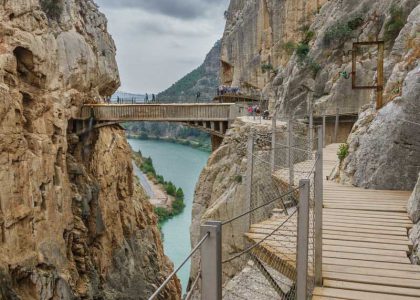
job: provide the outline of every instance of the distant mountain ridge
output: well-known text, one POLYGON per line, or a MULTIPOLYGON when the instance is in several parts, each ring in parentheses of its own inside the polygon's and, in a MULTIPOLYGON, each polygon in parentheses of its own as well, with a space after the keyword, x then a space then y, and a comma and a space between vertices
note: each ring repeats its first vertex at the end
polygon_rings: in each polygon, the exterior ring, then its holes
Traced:
POLYGON ((145 97, 145 95, 143 94, 138 94, 121 91, 118 91, 114 93, 111 98, 112 101, 116 101, 118 98, 126 100, 131 100, 133 99, 138 102, 143 101, 144 101, 145 97))
POLYGON ((170 87, 157 95, 157 99, 162 102, 194 102, 196 99, 197 93, 200 92, 200 101, 207 102, 212 100, 216 94, 216 90, 219 84, 220 57, 221 51, 221 42, 219 39, 215 44, 206 57, 202 65, 197 68, 179 80, 170 87))

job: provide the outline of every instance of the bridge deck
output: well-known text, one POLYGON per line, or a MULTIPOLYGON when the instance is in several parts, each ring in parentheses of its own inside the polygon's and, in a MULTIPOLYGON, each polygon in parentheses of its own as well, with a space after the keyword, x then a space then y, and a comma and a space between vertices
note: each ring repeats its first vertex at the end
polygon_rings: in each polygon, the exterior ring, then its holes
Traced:
MULTIPOLYGON (((408 231, 413 225, 406 212, 406 204, 411 192, 397 191, 368 190, 339 184, 324 179, 323 240, 323 287, 316 287, 313 293, 313 299, 367 299, 371 300, 404 299, 420 299, 420 266, 411 265, 407 254, 412 246, 408 238, 408 231)), ((263 250, 271 254, 278 268, 280 260, 282 270, 295 268, 296 238, 296 216, 289 226, 283 229, 262 244, 263 250)), ((258 242, 277 227, 287 217, 281 216, 252 226, 250 231, 247 235, 250 240, 258 242)), ((336 154, 338 145, 334 144, 327 147, 324 153, 324 174, 329 174, 336 163, 336 154)))
POLYGON ((179 122, 202 121, 231 121, 242 114, 246 113, 242 107, 232 103, 223 103, 225 104, 211 103, 201 104, 195 103, 182 103, 178 104, 96 104, 84 106, 76 119, 88 119, 93 116, 97 121, 160 121, 179 122))

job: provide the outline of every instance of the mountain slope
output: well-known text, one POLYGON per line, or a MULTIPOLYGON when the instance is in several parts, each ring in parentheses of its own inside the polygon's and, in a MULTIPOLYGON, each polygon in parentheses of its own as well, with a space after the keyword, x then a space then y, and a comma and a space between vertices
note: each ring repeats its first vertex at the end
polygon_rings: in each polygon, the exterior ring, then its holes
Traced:
POLYGON ((202 65, 179 80, 166 90, 157 95, 158 100, 164 102, 192 102, 196 100, 197 92, 201 93, 200 101, 208 101, 212 100, 216 93, 216 89, 219 83, 219 74, 220 60, 221 42, 217 41, 214 46, 207 55, 202 65))

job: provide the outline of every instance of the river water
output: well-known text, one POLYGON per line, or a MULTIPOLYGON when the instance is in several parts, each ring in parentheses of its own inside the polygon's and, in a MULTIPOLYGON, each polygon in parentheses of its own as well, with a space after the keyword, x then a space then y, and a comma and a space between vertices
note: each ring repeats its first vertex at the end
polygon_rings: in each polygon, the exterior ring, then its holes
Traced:
MULTIPOLYGON (((175 263, 175 268, 181 264, 183 260, 187 257, 191 249, 189 228, 191 224, 191 215, 195 186, 202 170, 206 164, 209 156, 209 153, 186 146, 161 141, 151 140, 136 140, 128 139, 129 143, 135 151, 141 150, 144 157, 151 157, 157 173, 163 176, 166 181, 172 181, 177 187, 181 187, 184 190, 186 207, 183 213, 166 222, 163 226, 162 231, 164 235, 164 244, 165 254, 175 263)), ((178 273, 184 292, 187 286, 190 268, 190 262, 178 273)))

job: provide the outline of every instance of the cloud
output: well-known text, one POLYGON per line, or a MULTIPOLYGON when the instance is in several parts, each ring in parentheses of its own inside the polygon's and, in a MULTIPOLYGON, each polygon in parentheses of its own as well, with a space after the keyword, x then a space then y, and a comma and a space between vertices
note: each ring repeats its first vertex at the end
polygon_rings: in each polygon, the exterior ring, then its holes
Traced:
POLYGON ((95 0, 108 19, 108 29, 115 41, 117 48, 117 59, 122 83, 121 90, 129 92, 144 93, 157 93, 166 89, 183 76, 200 65, 208 52, 217 40, 222 36, 225 22, 223 13, 227 8, 229 0, 95 0))
POLYGON ((185 19, 196 19, 205 16, 209 10, 213 11, 217 7, 225 4, 226 0, 122 0, 118 1, 112 0, 103 0, 99 1, 104 7, 113 8, 137 8, 152 13, 156 13, 176 18, 185 19))

